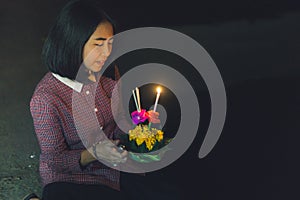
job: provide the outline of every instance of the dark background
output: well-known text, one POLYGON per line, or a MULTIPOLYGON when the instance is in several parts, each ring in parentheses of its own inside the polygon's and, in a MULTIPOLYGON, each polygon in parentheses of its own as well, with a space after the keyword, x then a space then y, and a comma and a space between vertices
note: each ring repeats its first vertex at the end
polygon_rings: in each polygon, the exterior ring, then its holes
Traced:
MULTIPOLYGON (((180 184, 188 199, 299 199, 298 163, 299 155, 297 148, 299 139, 299 81, 300 72, 299 63, 300 41, 299 37, 300 7, 299 1, 244 0, 212 1, 113 1, 103 1, 104 8, 117 21, 118 31, 139 27, 150 26, 165 27, 180 31, 198 41, 207 51, 218 66, 226 87, 228 106, 226 121, 221 137, 212 152, 201 160, 197 155, 208 126, 210 114, 210 98, 200 75, 191 74, 192 68, 183 60, 174 55, 158 51, 142 51, 127 55, 120 59, 122 73, 134 66, 149 62, 157 62, 167 64, 180 70, 191 82, 198 96, 201 110, 201 119, 199 131, 192 145, 184 155, 171 165, 151 175, 168 178, 180 184)), ((37 159, 33 160, 28 157, 39 152, 29 111, 29 102, 35 86, 47 71, 40 59, 40 51, 48 29, 66 0, 29 1, 13 0, 0 2, 0 45, 1 49, 0 60, 0 107, 0 139, 1 167, 0 178, 1 198, 16 199, 16 196, 23 194, 12 186, 7 186, 9 179, 13 185, 23 187, 27 185, 25 190, 40 191, 37 187, 26 183, 31 179, 37 179, 37 159)), ((163 96, 160 104, 164 104, 163 96)), ((168 100, 165 104, 172 104, 168 100)), ((172 120, 176 120, 175 113, 172 120)))

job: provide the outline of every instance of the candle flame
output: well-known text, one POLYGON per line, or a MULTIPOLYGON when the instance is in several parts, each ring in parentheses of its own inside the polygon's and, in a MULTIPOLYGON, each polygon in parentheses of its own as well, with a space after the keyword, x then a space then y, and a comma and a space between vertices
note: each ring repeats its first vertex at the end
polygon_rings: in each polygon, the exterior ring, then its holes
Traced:
POLYGON ((159 87, 157 87, 156 91, 157 89, 157 93, 161 93, 161 88, 159 87))

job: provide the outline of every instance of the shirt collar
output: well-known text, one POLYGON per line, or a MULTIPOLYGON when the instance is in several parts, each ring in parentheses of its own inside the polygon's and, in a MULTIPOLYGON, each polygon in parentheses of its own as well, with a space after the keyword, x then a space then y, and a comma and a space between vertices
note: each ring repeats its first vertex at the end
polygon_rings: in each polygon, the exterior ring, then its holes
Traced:
POLYGON ((53 73, 51 74, 60 81, 74 90, 80 93, 82 89, 83 85, 83 84, 77 81, 72 80, 66 77, 63 77, 57 74, 53 73))

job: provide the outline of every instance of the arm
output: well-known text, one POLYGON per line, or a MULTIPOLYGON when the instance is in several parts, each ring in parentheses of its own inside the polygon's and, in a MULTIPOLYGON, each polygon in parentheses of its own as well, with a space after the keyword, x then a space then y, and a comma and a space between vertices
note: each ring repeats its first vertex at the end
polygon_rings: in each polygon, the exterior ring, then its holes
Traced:
POLYGON ((96 157, 104 161, 109 162, 113 162, 117 163, 126 161, 124 159, 126 156, 126 152, 120 153, 115 151, 113 143, 109 141, 104 141, 95 145, 95 151, 96 155, 95 156, 91 146, 88 150, 86 149, 71 150, 66 142, 64 137, 64 133, 62 129, 60 119, 57 109, 38 96, 32 99, 30 106, 35 129, 40 146, 41 150, 41 157, 53 171, 58 172, 71 173, 82 172, 88 164, 92 162, 97 161, 96 157))
POLYGON ((116 113, 115 117, 116 115, 115 122, 116 120, 117 124, 113 132, 114 136, 114 139, 118 139, 120 135, 125 134, 127 134, 130 129, 132 128, 132 124, 127 120, 125 111, 123 107, 123 104, 121 96, 120 85, 118 85, 112 92, 112 97, 113 97, 111 102, 112 104, 113 112, 116 113), (118 125, 119 123, 120 127, 118 125))
POLYGON ((41 151, 41 159, 45 160, 50 168, 54 171, 61 172, 79 172, 83 170, 81 164, 85 166, 96 159, 86 150, 81 149, 75 150, 71 150, 68 146, 65 139, 60 120, 58 112, 56 108, 50 104, 46 102, 45 98, 39 96, 35 96, 30 103, 30 108, 33 119, 35 130, 39 143, 41 151))

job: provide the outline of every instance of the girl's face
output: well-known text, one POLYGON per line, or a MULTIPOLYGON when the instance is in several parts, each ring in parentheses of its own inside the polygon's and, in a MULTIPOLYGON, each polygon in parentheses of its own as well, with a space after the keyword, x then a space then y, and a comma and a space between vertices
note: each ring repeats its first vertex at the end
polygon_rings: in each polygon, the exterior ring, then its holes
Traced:
POLYGON ((100 23, 93 34, 91 35, 89 39, 84 46, 83 51, 83 61, 86 67, 90 70, 94 72, 99 72, 102 68, 106 60, 110 54, 112 49, 113 37, 113 28, 111 24, 109 22, 105 21, 100 23))

